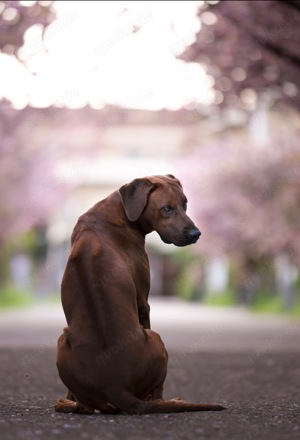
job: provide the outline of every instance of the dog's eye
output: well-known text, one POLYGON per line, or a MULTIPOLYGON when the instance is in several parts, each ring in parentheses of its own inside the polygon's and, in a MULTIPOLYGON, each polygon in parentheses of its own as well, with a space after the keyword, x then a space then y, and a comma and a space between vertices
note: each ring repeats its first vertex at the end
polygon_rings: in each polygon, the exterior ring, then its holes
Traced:
POLYGON ((174 209, 169 205, 167 205, 163 207, 163 211, 169 213, 174 209))
POLYGON ((186 213, 187 210, 187 203, 184 203, 183 208, 186 213))

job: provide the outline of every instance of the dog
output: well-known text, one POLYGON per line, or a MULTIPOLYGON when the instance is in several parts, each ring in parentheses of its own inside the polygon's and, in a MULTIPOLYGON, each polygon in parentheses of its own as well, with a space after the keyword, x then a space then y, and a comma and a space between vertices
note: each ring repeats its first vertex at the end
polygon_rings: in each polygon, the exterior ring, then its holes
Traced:
POLYGON ((168 354, 160 335, 150 329, 148 295, 150 287, 150 274, 148 257, 145 251, 145 235, 156 230, 164 243, 185 246, 195 243, 200 236, 200 231, 186 214, 187 200, 179 180, 172 175, 152 176, 133 180, 98 203, 79 218, 71 238, 71 250, 64 274, 61 288, 63 309, 67 320, 67 326, 58 340, 57 353, 57 367, 60 378, 68 389, 67 398, 58 400, 55 405, 56 412, 91 414, 95 412, 136 414, 167 413, 190 411, 217 411, 225 409, 222 405, 191 403, 178 398, 163 400, 163 386, 167 372, 168 354))

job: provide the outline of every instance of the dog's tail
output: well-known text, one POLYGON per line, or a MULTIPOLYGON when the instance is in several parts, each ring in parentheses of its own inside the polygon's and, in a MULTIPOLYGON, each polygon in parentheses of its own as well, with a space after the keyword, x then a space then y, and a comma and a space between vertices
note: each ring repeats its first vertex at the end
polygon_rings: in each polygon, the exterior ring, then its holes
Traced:
POLYGON ((226 408, 220 405, 214 404, 209 404, 193 403, 185 401, 181 399, 164 400, 162 399, 150 401, 143 401, 138 399, 132 395, 127 395, 125 399, 121 401, 118 398, 118 402, 113 402, 114 406, 120 410, 129 414, 142 414, 165 413, 190 412, 201 411, 220 411, 226 409, 226 408))
POLYGON ((161 400, 163 401, 143 402, 136 408, 138 414, 163 413, 191 412, 194 411, 220 411, 226 409, 226 408, 220 405, 210 404, 191 403, 186 401, 166 400, 161 400))

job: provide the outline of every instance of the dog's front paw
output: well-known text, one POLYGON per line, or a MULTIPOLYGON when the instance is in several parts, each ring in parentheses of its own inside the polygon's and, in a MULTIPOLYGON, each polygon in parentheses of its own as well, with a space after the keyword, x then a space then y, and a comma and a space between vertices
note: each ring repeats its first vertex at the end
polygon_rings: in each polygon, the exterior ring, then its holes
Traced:
POLYGON ((54 407, 55 411, 58 412, 67 413, 88 414, 94 414, 94 409, 85 405, 84 405, 79 402, 72 401, 67 399, 59 399, 56 403, 54 407))
POLYGON ((59 399, 54 406, 54 408, 56 412, 69 413, 76 412, 76 408, 77 406, 76 402, 66 399, 59 399))

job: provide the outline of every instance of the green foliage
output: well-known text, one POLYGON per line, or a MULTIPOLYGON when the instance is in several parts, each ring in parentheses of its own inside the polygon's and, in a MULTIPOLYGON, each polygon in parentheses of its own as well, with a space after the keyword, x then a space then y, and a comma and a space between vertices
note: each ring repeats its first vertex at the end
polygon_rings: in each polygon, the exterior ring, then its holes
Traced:
POLYGON ((26 307, 32 305, 34 300, 33 295, 29 292, 20 290, 13 286, 8 286, 0 289, 0 308, 13 308, 26 307))
POLYGON ((300 316, 300 299, 299 297, 295 305, 291 311, 290 310, 289 315, 293 318, 298 318, 299 320, 300 316))
POLYGON ((207 305, 227 307, 236 305, 237 301, 236 294, 233 290, 229 289, 227 289, 227 290, 221 293, 210 293, 205 296, 203 303, 207 305))
POLYGON ((256 296, 255 300, 251 307, 253 311, 258 313, 279 314, 283 314, 287 315, 291 317, 300 318, 300 295, 299 291, 294 305, 288 308, 284 301, 284 296, 280 294, 267 293, 261 290, 256 296))
POLYGON ((183 269, 181 274, 176 284, 176 294, 183 299, 189 301, 193 301, 195 296, 195 289, 194 282, 191 277, 188 276, 188 268, 184 268, 186 269, 183 269))
MULTIPOLYGON (((300 299, 299 295, 295 304, 291 309, 287 309, 284 303, 284 299, 282 295, 278 294, 272 294, 260 291, 256 296, 252 305, 250 305, 250 310, 256 313, 273 314, 284 314, 290 317, 295 318, 300 318, 300 299)), ((221 307, 232 307, 238 305, 237 293, 233 290, 229 289, 219 294, 213 294, 211 293, 206 295, 203 302, 206 305, 221 307)))
POLYGON ((190 301, 198 301, 202 298, 203 284, 203 280, 199 279, 198 274, 203 272, 203 262, 199 256, 196 256, 186 250, 180 250, 173 254, 173 260, 174 264, 178 266, 179 270, 178 278, 174 282, 174 291, 177 296, 185 300, 190 301))
POLYGON ((252 310, 256 312, 263 313, 279 313, 284 311, 284 304, 283 297, 279 295, 267 295, 261 292, 256 297, 252 306, 252 310))

